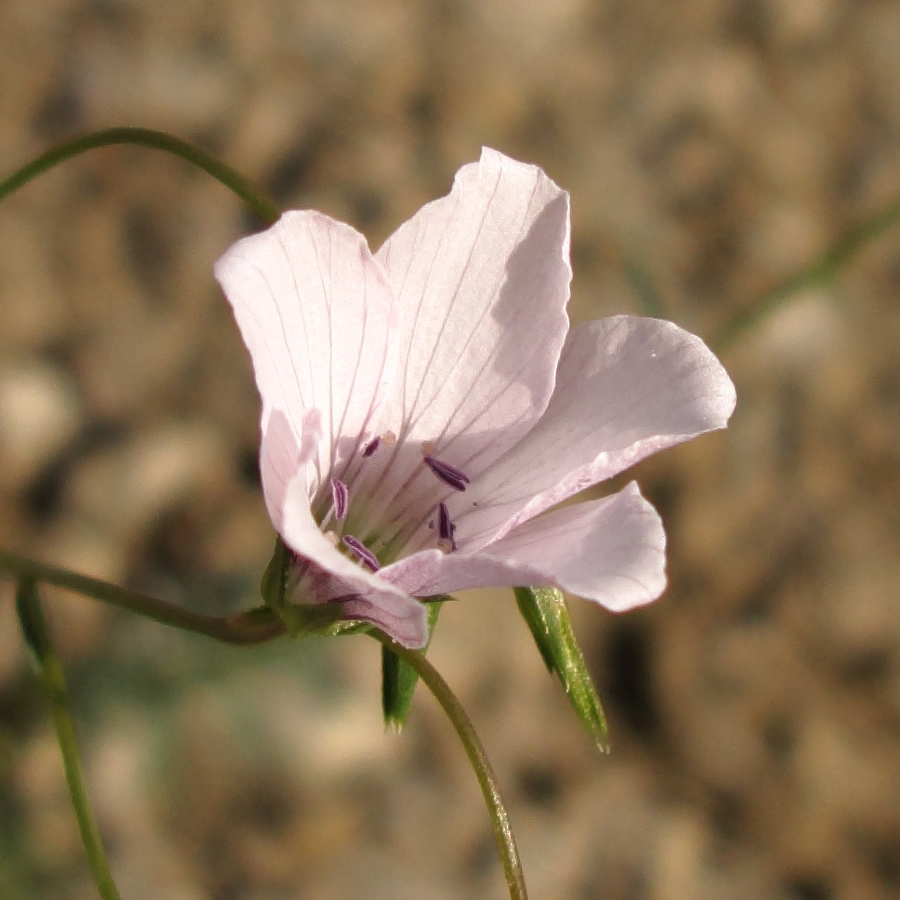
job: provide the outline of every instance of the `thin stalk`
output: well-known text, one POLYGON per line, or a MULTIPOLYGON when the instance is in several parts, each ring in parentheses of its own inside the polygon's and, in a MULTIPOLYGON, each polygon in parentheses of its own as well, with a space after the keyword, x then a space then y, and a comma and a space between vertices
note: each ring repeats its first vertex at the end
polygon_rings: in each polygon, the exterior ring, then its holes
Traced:
POLYGON ((23 558, 0 548, 0 574, 4 573, 18 580, 28 579, 49 584, 75 592, 177 629, 202 634, 224 643, 238 645, 259 644, 285 634, 285 626, 276 615, 266 608, 258 608, 227 617, 219 617, 197 613, 144 594, 117 585, 23 558))
POLYGON ((79 757, 74 723, 69 710, 65 680, 61 664, 52 645, 41 608, 36 582, 32 579, 25 579, 20 583, 17 595, 17 608, 24 635, 35 656, 39 675, 49 701, 56 732, 63 759, 66 780, 88 862, 102 900, 120 900, 89 800, 79 757))
POLYGON ((800 291, 829 283, 849 261, 873 240, 900 223, 900 197, 895 199, 869 218, 849 228, 816 260, 780 282, 726 325, 710 343, 719 352, 727 351, 743 334, 764 318, 786 300, 800 291))
POLYGON ((521 863, 509 818, 495 774, 480 740, 470 719, 447 683, 421 652, 410 651, 379 630, 373 630, 369 633, 396 655, 413 668, 432 693, 452 723, 466 751, 483 794, 490 817, 499 855, 503 866, 510 900, 527 900, 527 892, 521 863))
POLYGON ((135 127, 118 127, 101 130, 66 141, 50 149, 0 182, 0 201, 39 175, 67 160, 96 148, 120 144, 132 144, 160 150, 180 158, 208 173, 242 199, 267 226, 273 223, 281 216, 280 206, 227 164, 203 150, 181 139, 157 130, 135 127))
MULTIPOLYGON (((120 586, 26 559, 0 548, 0 572, 15 578, 20 586, 17 602, 20 618, 28 640, 37 655, 43 679, 54 702, 54 717, 61 708, 57 727, 69 777, 70 759, 76 764, 74 733, 67 711, 61 670, 53 656, 37 597, 36 582, 43 582, 75 592, 181 630, 202 634, 224 643, 244 645, 264 642, 285 634, 285 624, 266 608, 257 608, 229 617, 216 617, 199 614, 120 586)), ((433 694, 452 723, 472 764, 489 813, 511 900, 528 900, 521 863, 508 815, 495 774, 470 719, 444 679, 423 655, 405 648, 380 631, 371 630, 372 635, 413 669, 433 694)), ((78 769, 73 771, 74 787, 70 785, 80 827, 87 828, 92 820, 80 818, 90 814, 78 769), (79 784, 82 793, 76 796, 79 784)), ((119 900, 116 893, 102 893, 103 900, 119 900)), ((83 833, 89 857, 93 851, 89 847, 83 833)))

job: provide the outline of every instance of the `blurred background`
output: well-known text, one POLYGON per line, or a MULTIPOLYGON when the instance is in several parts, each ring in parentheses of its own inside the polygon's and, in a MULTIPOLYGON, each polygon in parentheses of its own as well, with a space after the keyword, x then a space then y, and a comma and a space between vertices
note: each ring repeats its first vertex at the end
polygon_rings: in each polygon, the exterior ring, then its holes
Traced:
MULTIPOLYGON (((851 225, 875 214, 900 194, 900 2, 892 0, 231 0, 0 0, 0 175, 73 133, 124 123, 164 129, 218 153, 288 206, 319 208, 364 230, 374 247, 424 202, 448 191, 454 171, 487 144, 541 166, 573 196, 574 321, 625 311, 663 315, 702 335, 723 358, 739 389, 732 427, 651 459, 633 472, 664 515, 670 538, 669 591, 656 605, 622 618, 575 600, 576 623, 611 722, 612 754, 598 755, 539 659, 509 592, 473 593, 445 610, 431 656, 469 708, 505 787, 533 898, 680 900, 881 900, 900 889, 900 478, 900 227, 872 242, 828 283, 795 292, 748 327, 738 327, 780 281, 816 259, 851 225)), ((148 149, 121 147, 95 151, 43 177, 0 205, 0 545, 216 614, 252 604, 274 539, 258 494, 257 406, 248 360, 210 270, 219 253, 258 224, 224 188, 180 161, 148 149)), ((505 897, 482 799, 451 728, 423 690, 403 736, 385 735, 380 719, 377 645, 362 637, 231 650, 47 589, 47 604, 68 671, 90 787, 124 900, 251 900, 505 897)), ((0 898, 93 899, 45 703, 24 655, 7 583, 0 583, 0 898)))

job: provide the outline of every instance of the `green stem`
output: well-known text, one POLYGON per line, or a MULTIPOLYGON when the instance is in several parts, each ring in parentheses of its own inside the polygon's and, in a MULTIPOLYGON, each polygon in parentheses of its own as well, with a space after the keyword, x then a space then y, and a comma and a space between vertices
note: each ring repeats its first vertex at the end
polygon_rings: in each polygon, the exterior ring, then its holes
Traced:
POLYGON ((55 728, 63 759, 65 775, 88 862, 102 900, 120 900, 88 798, 78 752, 74 723, 68 708, 67 691, 62 667, 52 645, 41 608, 36 583, 33 579, 24 579, 19 585, 17 596, 17 609, 24 635, 36 658, 39 674, 50 703, 55 728))
POLYGON ((244 201, 264 223, 272 224, 281 216, 281 210, 277 204, 231 167, 205 151, 169 134, 151 129, 135 127, 118 127, 101 130, 66 141, 52 148, 0 182, 0 201, 36 177, 62 162, 93 149, 118 144, 133 144, 160 150, 178 157, 201 169, 226 186, 244 201))
POLYGON ((452 723, 466 751, 482 791, 490 817, 498 850, 504 870, 510 900, 526 900, 527 894, 522 867, 508 814, 494 773, 483 746, 467 714, 447 683, 422 653, 408 650, 377 629, 369 633, 414 669, 432 693, 452 723))
POLYGON ((243 645, 262 643, 285 634, 284 625, 274 613, 263 607, 226 617, 211 616, 194 612, 141 593, 117 585, 23 558, 0 548, 0 574, 4 573, 17 579, 31 579, 64 588, 184 631, 199 633, 228 644, 243 645))
MULTIPOLYGON (((69 787, 87 854, 102 900, 119 900, 90 808, 79 763, 73 723, 68 711, 63 673, 51 645, 39 603, 36 582, 40 581, 76 592, 181 630, 203 634, 225 643, 248 644, 264 642, 285 633, 284 623, 265 607, 224 618, 198 614, 138 592, 62 569, 31 561, 0 549, 0 571, 16 577, 20 583, 17 605, 24 632, 38 659, 41 677, 50 698, 69 787)), ((181 158, 207 172, 240 197, 267 224, 272 224, 282 215, 279 206, 228 165, 195 146, 162 132, 143 128, 123 127, 102 130, 61 143, 0 182, 0 201, 42 173, 67 160, 95 148, 118 144, 134 144, 158 149, 181 158)), ((408 650, 377 630, 372 634, 386 647, 411 666, 434 695, 456 729, 474 769, 489 812, 511 900, 528 900, 523 873, 508 815, 495 776, 475 729, 450 687, 423 655, 408 650)))
MULTIPOLYGON (((257 608, 229 617, 216 617, 199 614, 117 585, 26 559, 0 548, 0 572, 15 578, 21 584, 17 601, 20 618, 28 640, 37 655, 48 692, 54 700, 54 716, 60 710, 57 726, 69 776, 69 764, 77 765, 73 732, 66 708, 62 674, 52 653, 37 598, 36 583, 43 582, 67 589, 181 630, 202 634, 222 642, 241 645, 261 643, 285 634, 285 624, 268 608, 257 608)), ((408 650, 380 631, 372 630, 371 634, 412 668, 431 691, 453 724, 471 762, 488 809, 511 900, 527 900, 527 893, 517 847, 496 777, 471 721, 448 685, 423 654, 408 650)), ((70 787, 89 857, 96 864, 87 840, 96 837, 83 789, 79 770, 73 769, 70 787)), ((109 886, 113 893, 105 893, 97 876, 103 899, 118 898, 110 880, 109 886)))
POLYGON ((900 198, 896 198, 871 217, 850 228, 813 263, 802 268, 778 284, 726 325, 710 344, 720 352, 728 350, 740 337, 790 297, 801 291, 828 283, 836 276, 840 269, 862 250, 869 242, 895 226, 900 220, 900 198))

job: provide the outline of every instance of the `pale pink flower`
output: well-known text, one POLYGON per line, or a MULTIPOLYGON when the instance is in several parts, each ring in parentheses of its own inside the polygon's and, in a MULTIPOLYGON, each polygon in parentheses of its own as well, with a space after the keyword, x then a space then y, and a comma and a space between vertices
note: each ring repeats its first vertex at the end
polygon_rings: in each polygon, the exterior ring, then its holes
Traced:
POLYGON ((568 196, 539 169, 485 149, 479 162, 459 169, 450 195, 424 206, 373 255, 357 230, 314 211, 287 212, 270 230, 240 240, 217 262, 216 271, 250 353, 262 402, 261 476, 267 510, 293 558, 290 586, 295 603, 341 602, 343 618, 373 622, 406 646, 420 647, 428 637, 424 607, 415 598, 477 587, 553 585, 622 612, 656 599, 665 587, 665 536, 659 516, 633 483, 611 496, 554 509, 558 503, 664 448, 725 425, 735 405, 735 388, 705 343, 669 322, 629 316, 610 317, 570 328, 565 310, 570 286, 568 196))

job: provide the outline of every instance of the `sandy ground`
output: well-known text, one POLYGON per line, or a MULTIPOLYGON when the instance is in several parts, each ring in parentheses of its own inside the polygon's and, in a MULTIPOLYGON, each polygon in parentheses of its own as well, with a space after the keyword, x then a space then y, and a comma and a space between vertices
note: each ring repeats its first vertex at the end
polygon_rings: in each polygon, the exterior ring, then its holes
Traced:
MULTIPOLYGON (((422 203, 447 191, 454 171, 486 144, 542 166, 573 195, 574 320, 617 312, 657 312, 704 336, 725 360, 739 388, 733 427, 647 462, 634 473, 664 515, 671 541, 669 593, 655 606, 621 619, 576 601, 576 621, 611 720, 613 753, 598 756, 538 659, 509 594, 472 594, 445 612, 432 655, 472 712, 506 788, 533 897, 671 900, 879 900, 897 895, 900 870, 900 570, 897 565, 900 434, 900 228, 872 243, 828 284, 802 291, 741 333, 730 327, 778 282, 822 253, 848 226, 877 212, 900 192, 900 2, 880 0, 608 0, 373 0, 0 0, 0 171, 5 173, 72 132, 130 123, 165 129, 220 154, 288 206, 319 208, 361 227, 375 246, 422 203)), ((154 151, 114 147, 71 162, 7 200, 0 209, 0 544, 212 612, 251 604, 273 540, 256 485, 257 401, 246 356, 210 273, 213 260, 255 222, 217 183, 154 151)), ((48 591, 48 604, 70 676, 91 789, 124 900, 252 900, 504 897, 486 817, 462 752, 431 698, 422 693, 403 736, 385 735, 379 717, 377 646, 363 638, 230 650, 48 591)), ((75 900, 93 898, 45 709, 19 642, 8 584, 0 585, 0 897, 75 900)))

